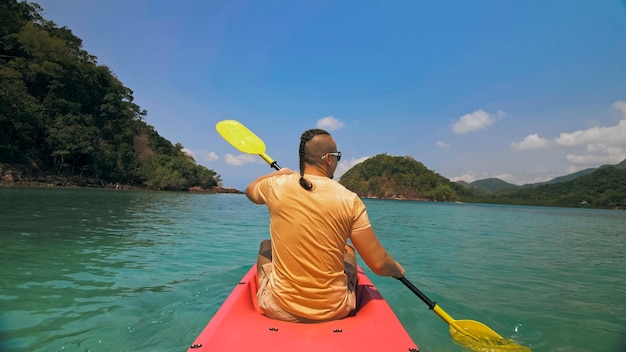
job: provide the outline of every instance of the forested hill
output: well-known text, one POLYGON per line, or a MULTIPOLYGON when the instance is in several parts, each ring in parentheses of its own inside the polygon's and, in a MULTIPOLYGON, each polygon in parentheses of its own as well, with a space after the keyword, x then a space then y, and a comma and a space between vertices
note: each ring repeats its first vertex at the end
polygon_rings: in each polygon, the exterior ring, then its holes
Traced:
POLYGON ((593 172, 568 181, 546 184, 534 187, 519 187, 511 189, 502 181, 495 179, 485 180, 485 184, 490 183, 501 188, 500 192, 491 192, 462 182, 456 183, 429 170, 421 163, 408 156, 403 157, 381 154, 357 164, 340 178, 339 182, 362 197, 375 198, 441 201, 458 201, 462 202, 571 207, 626 209, 626 161, 614 166, 603 166, 593 172))
POLYGON ((508 204, 553 206, 566 207, 584 207, 618 209, 626 209, 626 169, 615 166, 603 166, 589 174, 584 175, 572 180, 563 182, 546 184, 535 187, 529 187, 498 193, 487 193, 483 190, 477 191, 473 190, 464 200, 474 202, 508 204))
POLYGON ((447 179, 426 168, 423 164, 408 156, 390 156, 386 154, 380 154, 354 166, 340 178, 339 182, 362 197, 375 198, 422 200, 437 201, 453 201, 458 200, 458 192, 465 192, 464 188, 453 183, 447 179))
POLYGON ((522 188, 532 188, 544 185, 561 183, 574 180, 578 178, 592 173, 601 168, 612 167, 619 169, 626 169, 626 159, 615 165, 604 165, 597 168, 588 168, 568 175, 557 177, 551 180, 545 182, 525 184, 521 186, 509 183, 505 181, 495 178, 491 178, 478 180, 464 185, 467 187, 484 190, 493 193, 506 193, 518 190, 522 188))
POLYGON ((107 66, 99 65, 96 58, 82 49, 82 40, 65 27, 58 28, 54 22, 45 20, 41 15, 42 10, 37 4, 7 0, 0 1, 0 181, 39 180, 74 180, 78 183, 101 184, 119 184, 156 189, 183 190, 195 187, 206 189, 221 185, 220 176, 215 172, 195 163, 192 157, 184 153, 180 144, 173 144, 159 135, 155 129, 142 120, 148 113, 133 102, 133 91, 123 85, 107 66))

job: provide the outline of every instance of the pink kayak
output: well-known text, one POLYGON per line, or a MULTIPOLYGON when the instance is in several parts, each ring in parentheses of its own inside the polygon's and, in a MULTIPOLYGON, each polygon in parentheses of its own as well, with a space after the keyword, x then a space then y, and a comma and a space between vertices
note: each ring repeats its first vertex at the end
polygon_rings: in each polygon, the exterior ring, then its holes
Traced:
POLYGON ((187 352, 214 351, 368 351, 402 352, 419 350, 390 307, 361 269, 358 267, 357 307, 354 312, 344 319, 329 322, 308 324, 284 322, 267 318, 258 307, 256 296, 258 285, 256 265, 253 265, 190 347, 187 352))

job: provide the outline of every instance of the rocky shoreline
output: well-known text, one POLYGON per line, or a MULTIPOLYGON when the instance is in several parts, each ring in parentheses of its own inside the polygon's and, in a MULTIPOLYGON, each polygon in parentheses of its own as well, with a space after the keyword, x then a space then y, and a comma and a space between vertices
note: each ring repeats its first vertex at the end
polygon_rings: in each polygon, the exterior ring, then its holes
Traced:
MULTIPOLYGON (((35 180, 20 180, 8 181, 4 179, 0 180, 0 187, 12 187, 35 188, 59 188, 78 189, 83 188, 98 189, 131 190, 162 191, 159 190, 116 183, 106 183, 87 179, 73 180, 53 178, 43 180, 39 179, 35 180)), ((214 187, 209 189, 205 189, 198 187, 192 187, 186 190, 181 190, 181 192, 212 194, 224 193, 237 194, 243 194, 243 192, 234 188, 214 187)))
MULTIPOLYGON (((7 170, 0 167, 0 187, 62 188, 82 188, 103 189, 126 190, 158 190, 124 184, 106 182, 96 178, 88 178, 75 176, 69 177, 54 176, 50 175, 24 176, 21 172, 14 170, 7 170)), ((222 193, 243 194, 243 192, 234 188, 226 188, 217 186, 210 189, 204 189, 200 187, 192 187, 182 192, 213 194, 222 193)))

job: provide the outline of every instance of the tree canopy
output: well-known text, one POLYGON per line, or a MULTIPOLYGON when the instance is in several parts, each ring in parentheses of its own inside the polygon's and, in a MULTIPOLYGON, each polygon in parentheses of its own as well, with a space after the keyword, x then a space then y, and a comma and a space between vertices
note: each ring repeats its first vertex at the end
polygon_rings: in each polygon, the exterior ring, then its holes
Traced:
POLYGON ((58 28, 54 22, 46 20, 40 15, 42 10, 40 5, 12 0, 0 0, 0 164, 16 167, 31 175, 45 175, 71 176, 97 179, 107 183, 120 183, 157 189, 180 190, 195 186, 209 188, 221 185, 220 176, 215 172, 197 164, 192 157, 183 152, 183 145, 174 145, 159 135, 153 127, 144 122, 147 112, 133 102, 133 91, 123 85, 107 66, 98 64, 96 57, 82 49, 82 40, 65 27, 58 28))

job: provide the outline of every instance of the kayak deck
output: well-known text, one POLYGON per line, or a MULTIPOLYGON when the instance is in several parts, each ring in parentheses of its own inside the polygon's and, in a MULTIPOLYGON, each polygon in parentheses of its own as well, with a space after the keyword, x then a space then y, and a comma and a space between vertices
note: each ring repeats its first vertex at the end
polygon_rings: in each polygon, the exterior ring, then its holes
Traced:
POLYGON ((258 285, 256 263, 248 271, 188 350, 188 352, 225 351, 362 351, 420 351, 382 296, 360 268, 358 268, 357 307, 347 318, 328 322, 307 324, 280 321, 267 318, 258 307, 256 296, 258 285))

